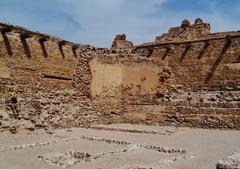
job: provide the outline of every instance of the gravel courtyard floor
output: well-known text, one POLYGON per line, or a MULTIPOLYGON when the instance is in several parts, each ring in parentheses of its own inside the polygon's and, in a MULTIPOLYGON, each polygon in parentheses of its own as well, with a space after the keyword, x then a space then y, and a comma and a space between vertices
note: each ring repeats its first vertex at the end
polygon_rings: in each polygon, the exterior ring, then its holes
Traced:
POLYGON ((240 131, 184 128, 150 126, 123 124, 114 124, 112 125, 98 125, 88 129, 81 128, 63 129, 56 130, 51 134, 47 133, 43 130, 39 130, 31 132, 20 132, 16 134, 4 133, 0 133, 0 169, 59 169, 63 168, 76 169, 216 169, 216 162, 231 154, 233 152, 240 149, 240 131))

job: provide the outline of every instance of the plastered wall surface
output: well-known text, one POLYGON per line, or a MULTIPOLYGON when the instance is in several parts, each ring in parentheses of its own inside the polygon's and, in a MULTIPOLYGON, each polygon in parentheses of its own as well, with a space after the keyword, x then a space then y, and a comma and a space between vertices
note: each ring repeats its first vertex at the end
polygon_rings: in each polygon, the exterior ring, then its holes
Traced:
POLYGON ((120 63, 112 64, 108 64, 102 63, 98 59, 94 58, 90 63, 92 74, 91 90, 92 96, 97 96, 105 93, 107 91, 105 90, 113 89, 112 92, 115 93, 122 92, 118 90, 120 89, 120 87, 126 88, 130 88, 136 92, 136 93, 139 92, 141 94, 156 93, 156 89, 158 84, 159 74, 160 71, 158 67, 154 65, 148 64, 135 64, 125 65, 120 63))
POLYGON ((0 77, 3 78, 10 78, 10 70, 7 65, 3 62, 0 61, 0 77))

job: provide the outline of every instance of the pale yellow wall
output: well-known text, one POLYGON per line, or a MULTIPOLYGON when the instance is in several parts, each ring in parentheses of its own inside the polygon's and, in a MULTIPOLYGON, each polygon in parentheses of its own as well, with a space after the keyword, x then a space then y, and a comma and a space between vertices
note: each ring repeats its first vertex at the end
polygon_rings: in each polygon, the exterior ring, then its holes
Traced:
POLYGON ((104 90, 104 88, 109 90, 108 91, 108 92, 112 92, 110 90, 116 89, 117 87, 121 85, 122 81, 122 71, 121 67, 112 65, 102 64, 97 61, 97 57, 90 62, 90 66, 92 75, 91 90, 91 92, 93 96, 100 95, 104 90))
POLYGON ((98 59, 100 58, 94 58, 90 63, 91 71, 92 75, 91 90, 93 96, 100 95, 104 95, 108 93, 108 92, 112 94, 119 95, 121 91, 118 87, 122 86, 125 87, 130 87, 132 91, 137 92, 141 94, 155 93, 158 85, 159 79, 159 68, 155 65, 139 63, 134 63, 131 65, 116 64, 107 64, 101 63, 98 59))
POLYGON ((157 88, 159 80, 158 70, 155 66, 151 65, 135 64, 130 66, 119 65, 115 65, 121 67, 123 71, 122 72, 122 78, 123 76, 122 82, 124 86, 129 86, 133 85, 133 86, 136 91, 138 87, 136 86, 140 86, 141 88, 141 93, 144 94, 151 93, 155 93, 155 89, 157 88))
POLYGON ((10 78, 10 70, 6 64, 6 63, 0 60, 0 78, 10 78))

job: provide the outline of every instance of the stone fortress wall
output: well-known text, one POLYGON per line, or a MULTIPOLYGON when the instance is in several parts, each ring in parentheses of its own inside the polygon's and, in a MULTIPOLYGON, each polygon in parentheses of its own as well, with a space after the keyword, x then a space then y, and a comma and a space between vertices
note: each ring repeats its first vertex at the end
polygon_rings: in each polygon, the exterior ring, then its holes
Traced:
POLYGON ((22 126, 29 123, 40 128, 57 127, 72 127, 81 126, 86 127, 96 123, 113 123, 117 122, 132 123, 140 123, 152 125, 168 125, 213 128, 229 128, 240 129, 240 32, 211 33, 209 24, 203 23, 201 19, 197 19, 193 25, 185 19, 180 27, 171 28, 168 33, 156 38, 155 42, 146 43, 135 47, 131 42, 126 40, 126 35, 117 35, 111 49, 102 49, 84 45, 79 45, 50 36, 29 31, 25 29, 4 24, 0 25, 1 34, 0 41, 0 85, 1 103, 0 128, 5 129, 13 128, 18 124, 22 126))
POLYGON ((81 94, 81 89, 74 87, 75 67, 79 53, 86 46, 79 45, 50 36, 35 32, 30 31, 23 28, 5 24, 1 24, 0 27, 1 32, 0 41, 0 112, 0 127, 4 130, 19 127, 36 128, 64 127, 87 126, 92 122, 99 121, 99 113, 94 111, 92 107, 89 98, 81 94))
POLYGON ((210 128, 235 128, 239 129, 240 111, 239 105, 240 99, 240 32, 211 33, 209 24, 203 23, 201 19, 197 19, 193 25, 190 25, 189 21, 184 20, 181 27, 171 28, 169 33, 156 38, 155 42, 143 44, 139 46, 129 47, 129 41, 118 40, 118 51, 116 51, 116 44, 110 51, 91 54, 89 57, 90 73, 87 78, 92 79, 88 90, 92 96, 95 104, 101 105, 102 111, 110 115, 109 121, 133 123, 142 123, 152 125, 169 125, 199 127, 210 128))

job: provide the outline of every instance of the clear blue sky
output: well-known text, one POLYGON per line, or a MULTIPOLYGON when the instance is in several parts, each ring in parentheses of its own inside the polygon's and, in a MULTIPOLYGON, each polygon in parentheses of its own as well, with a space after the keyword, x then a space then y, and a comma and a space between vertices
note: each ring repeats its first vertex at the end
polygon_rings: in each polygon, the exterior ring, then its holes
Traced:
POLYGON ((213 32, 225 31, 240 30, 240 0, 0 0, 0 22, 6 22, 28 28, 32 30, 54 35, 64 39, 78 43, 91 44, 100 47, 109 47, 116 33, 126 33, 128 38, 136 44, 154 40, 155 36, 159 35, 165 32, 171 27, 180 25, 181 21, 186 18, 193 22, 195 18, 200 17, 206 22, 211 23, 213 32))

